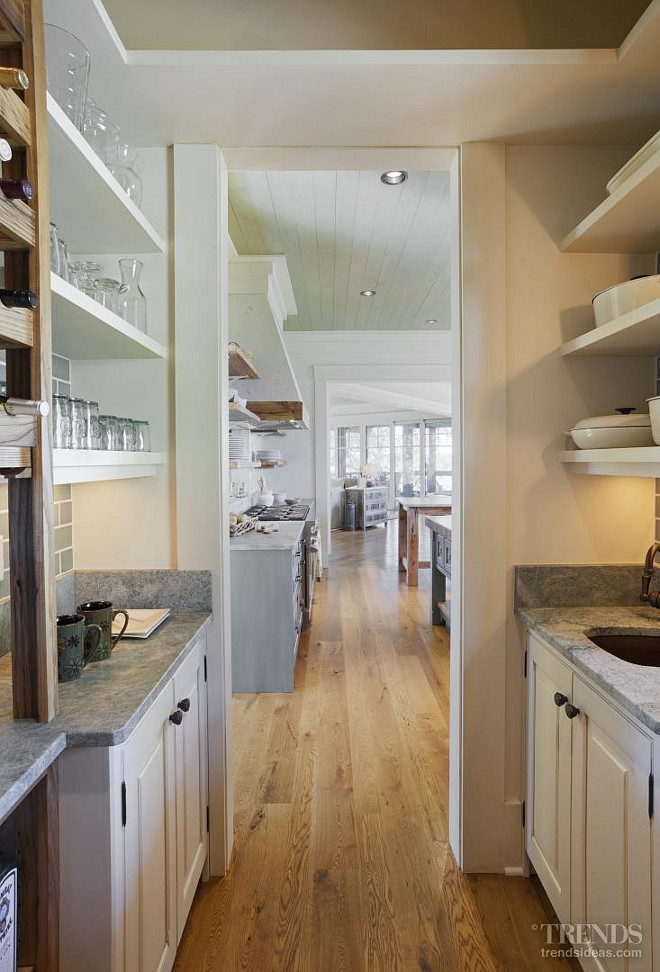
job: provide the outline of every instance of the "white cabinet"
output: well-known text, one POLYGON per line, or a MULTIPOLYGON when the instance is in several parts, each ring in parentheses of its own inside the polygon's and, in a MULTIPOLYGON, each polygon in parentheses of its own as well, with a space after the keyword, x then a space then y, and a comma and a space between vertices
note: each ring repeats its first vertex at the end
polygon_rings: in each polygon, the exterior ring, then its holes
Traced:
POLYGON ((60 759, 61 916, 60 972, 81 972, 84 968, 100 972, 168 972, 173 966, 177 948, 207 856, 207 804, 208 782, 205 664, 206 642, 202 635, 124 744, 111 747, 82 747, 65 750, 60 759))
POLYGON ((527 851, 560 921, 568 922, 570 917, 571 739, 571 721, 566 718, 561 702, 571 698, 572 672, 552 654, 535 641, 531 639, 528 665, 529 693, 528 797, 527 802, 527 851))
MULTIPOLYGON (((560 921, 577 927, 577 944, 593 944, 595 952, 581 959, 584 968, 606 972, 651 972, 653 943, 652 910, 652 823, 649 793, 653 783, 653 740, 549 647, 529 636, 528 709, 527 851, 560 921), (610 925, 628 928, 632 924, 642 926, 641 957, 632 958, 616 954, 618 948, 600 939, 610 925)), ((660 882, 656 882, 656 893, 660 902, 660 882)))
MULTIPOLYGON (((573 721, 573 779, 571 843, 572 891, 571 922, 603 927, 616 922, 626 927, 633 923, 642 927, 642 958, 632 963, 636 972, 651 971, 651 868, 652 838, 649 811, 649 784, 652 762, 652 742, 580 678, 574 676, 573 703, 580 713, 573 721)), ((631 966, 622 958, 596 958, 593 967, 611 972, 623 972, 631 966)), ((602 943, 594 938, 594 945, 602 947, 602 943)))
POLYGON ((173 964, 177 946, 176 889, 175 742, 176 728, 169 718, 174 710, 174 691, 171 682, 153 705, 123 748, 125 825, 124 842, 126 952, 125 972, 169 972, 173 964))
POLYGON ((184 712, 183 720, 175 731, 176 763, 176 889, 177 935, 180 940, 191 906, 194 894, 206 861, 208 851, 207 792, 208 786, 206 688, 204 678, 204 655, 195 651, 184 663, 174 677, 174 700, 177 707, 184 712))

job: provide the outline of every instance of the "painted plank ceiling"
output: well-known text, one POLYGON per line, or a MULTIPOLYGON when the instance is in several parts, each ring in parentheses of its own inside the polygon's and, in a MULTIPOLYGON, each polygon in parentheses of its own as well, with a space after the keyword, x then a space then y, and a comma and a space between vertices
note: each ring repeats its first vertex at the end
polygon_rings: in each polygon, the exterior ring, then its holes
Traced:
POLYGON ((229 173, 229 230, 238 254, 285 254, 298 308, 298 317, 290 317, 284 326, 289 330, 396 329, 448 329, 450 325, 449 177, 445 172, 410 172, 408 180, 400 186, 384 186, 377 171, 241 172, 229 173), (375 297, 361 297, 361 290, 376 290, 375 297))

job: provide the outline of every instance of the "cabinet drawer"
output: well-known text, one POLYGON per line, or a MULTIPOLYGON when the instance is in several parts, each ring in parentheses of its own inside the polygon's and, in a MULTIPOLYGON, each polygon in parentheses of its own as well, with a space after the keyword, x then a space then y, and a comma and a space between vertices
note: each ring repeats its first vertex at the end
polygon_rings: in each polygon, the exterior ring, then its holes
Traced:
POLYGON ((446 574, 449 576, 451 575, 451 541, 446 539, 444 541, 444 566, 446 574))
POLYGON ((433 534, 434 538, 434 563, 436 568, 442 572, 444 572, 445 565, 444 542, 444 538, 437 534, 433 534))

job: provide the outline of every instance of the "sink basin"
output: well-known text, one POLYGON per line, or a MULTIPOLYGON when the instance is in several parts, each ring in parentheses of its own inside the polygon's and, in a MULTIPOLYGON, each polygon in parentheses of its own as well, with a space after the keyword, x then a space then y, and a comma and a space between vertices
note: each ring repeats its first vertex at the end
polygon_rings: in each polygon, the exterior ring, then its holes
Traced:
POLYGON ((660 634, 648 633, 603 633, 596 632, 586 632, 588 638, 608 653, 627 662, 639 665, 653 667, 660 667, 660 634))

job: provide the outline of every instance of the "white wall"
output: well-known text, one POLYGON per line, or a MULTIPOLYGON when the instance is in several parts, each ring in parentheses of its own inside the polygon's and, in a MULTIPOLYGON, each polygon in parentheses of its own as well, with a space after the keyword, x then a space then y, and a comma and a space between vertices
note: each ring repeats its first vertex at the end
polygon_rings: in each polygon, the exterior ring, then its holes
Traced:
MULTIPOLYGON (((504 428, 501 463, 483 457, 467 429, 463 445, 471 464, 470 473, 477 486, 472 507, 465 506, 466 532, 477 503, 490 510, 491 524, 486 519, 464 542, 466 558, 488 548, 500 551, 500 557, 490 560, 491 579, 479 586, 480 604, 496 588, 498 601, 493 610, 492 661, 500 681, 505 674, 505 706, 466 712, 466 733, 489 738, 489 748, 480 759, 478 748, 471 748, 465 769, 479 786, 491 778, 490 800, 502 801, 501 808, 481 802, 493 829, 488 841, 476 841, 466 850, 466 868, 479 870, 522 865, 523 849, 519 802, 523 791, 523 722, 522 635, 513 612, 513 565, 529 563, 608 563, 640 561, 653 536, 654 481, 570 474, 558 459, 565 442, 564 430, 583 417, 608 413, 621 404, 642 406, 652 390, 653 363, 644 359, 605 359, 562 360, 557 352, 561 343, 587 330, 592 324, 590 300, 599 290, 653 266, 649 259, 616 255, 562 254, 555 243, 604 195, 605 181, 631 152, 625 148, 511 146, 504 155, 503 216, 491 232, 489 245, 506 253, 505 277, 487 284, 496 298, 504 287, 506 313, 502 330, 505 354, 499 373, 495 363, 464 361, 469 375, 481 366, 480 385, 472 387, 485 423, 504 388, 504 428), (501 475, 506 487, 506 501, 493 506, 492 483, 501 475), (497 794, 503 754, 503 791, 497 794)), ((500 169, 499 152, 490 159, 484 157, 463 186, 464 215, 490 173, 500 169)), ((463 324, 476 350, 495 326, 488 314, 486 300, 482 316, 464 316, 463 324)), ((483 648, 473 644, 475 665, 480 665, 483 648)), ((468 611, 471 588, 465 590, 468 611)))
POLYGON ((288 490, 290 494, 311 497, 316 495, 315 462, 315 387, 314 368, 326 368, 333 372, 335 381, 375 380, 379 377, 403 381, 429 381, 449 379, 450 351, 450 333, 445 331, 405 332, 311 331, 307 332, 285 332, 285 342, 304 401, 309 413, 310 431, 291 432, 282 441, 282 451, 288 460, 287 466, 273 472, 270 479, 276 489, 288 490), (382 368, 391 369, 391 374, 385 375, 382 368))
MULTIPOLYGON (((154 477, 105 483, 78 484, 73 487, 74 524, 74 565, 78 568, 151 568, 176 566, 176 520, 174 475, 173 316, 170 279, 170 254, 119 254, 94 257, 108 276, 119 278, 118 258, 133 255, 143 261, 142 287, 147 299, 147 327, 149 335, 168 347, 170 360, 126 361, 72 361, 72 389, 74 395, 99 401, 101 413, 148 419, 151 426, 153 450, 168 453, 167 463, 154 477)), ((143 178, 144 192, 142 208, 146 216, 167 242, 171 237, 171 150, 158 148, 139 150, 139 167, 143 178)))

